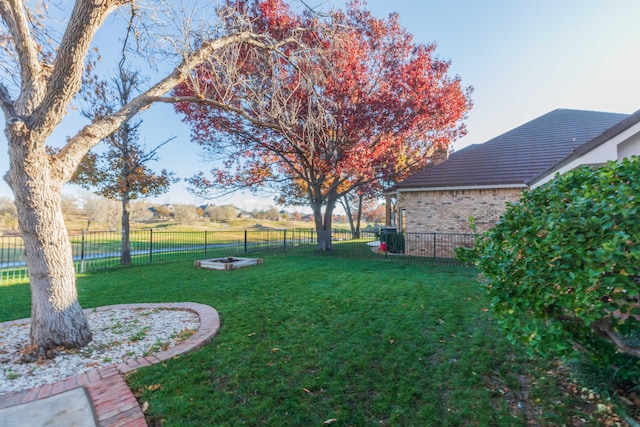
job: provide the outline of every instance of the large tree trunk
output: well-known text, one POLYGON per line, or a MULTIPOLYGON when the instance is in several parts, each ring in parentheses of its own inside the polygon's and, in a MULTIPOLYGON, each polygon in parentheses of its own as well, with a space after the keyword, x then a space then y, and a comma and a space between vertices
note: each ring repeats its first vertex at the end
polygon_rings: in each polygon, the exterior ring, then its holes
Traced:
MULTIPOLYGON (((0 16, 3 26, 3 39, 12 41, 3 45, 7 53, 6 58, 16 57, 7 67, 20 71, 13 79, 19 83, 19 93, 15 100, 6 86, 0 82, 0 106, 5 118, 5 131, 9 145, 10 169, 5 179, 13 191, 24 240, 32 293, 32 343, 45 350, 58 346, 78 348, 90 342, 92 336, 77 299, 71 246, 63 219, 60 199, 62 186, 69 181, 87 152, 136 114, 146 109, 154 102, 180 102, 189 99, 163 96, 188 77, 192 69, 217 50, 236 43, 246 43, 262 48, 268 47, 264 38, 244 32, 202 41, 198 49, 185 55, 182 62, 168 75, 116 112, 94 120, 69 139, 56 154, 49 154, 44 142, 59 124, 80 89, 88 53, 93 37, 109 14, 125 4, 134 3, 128 0, 109 0, 75 1, 65 30, 56 49, 51 49, 48 42, 43 45, 35 37, 31 26, 40 27, 39 13, 24 4, 30 2, 0 0, 0 16)), ((46 25, 36 32, 44 36, 48 35, 46 25)))
POLYGON ((332 213, 334 209, 337 197, 327 197, 324 215, 323 216, 322 209, 321 197, 317 196, 315 197, 311 197, 312 201, 312 208, 316 227, 317 239, 317 251, 329 251, 333 249, 332 242, 332 213))
POLYGON ((60 346, 71 348, 79 348, 91 341, 92 335, 77 298, 75 282, 75 273, 70 242, 63 217, 61 202, 61 181, 53 177, 48 159, 27 143, 9 138, 10 156, 10 170, 5 178, 13 191, 25 248, 25 255, 30 277, 30 284, 32 296, 31 325, 31 344, 44 351, 60 346))
POLYGON ((323 218, 321 208, 314 205, 313 212, 316 229, 317 251, 327 251, 331 250, 331 230, 329 229, 327 230, 323 222, 323 218))

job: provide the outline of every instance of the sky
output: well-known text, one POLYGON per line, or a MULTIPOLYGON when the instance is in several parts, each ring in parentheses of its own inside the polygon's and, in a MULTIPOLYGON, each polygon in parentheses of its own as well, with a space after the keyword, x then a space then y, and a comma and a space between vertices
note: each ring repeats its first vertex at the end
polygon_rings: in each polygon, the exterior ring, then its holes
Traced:
MULTIPOLYGON (((634 0, 400 0, 368 0, 367 6, 375 16, 385 17, 394 12, 399 13, 401 24, 413 34, 415 43, 437 43, 436 57, 451 61, 450 74, 460 76, 463 86, 473 86, 472 107, 465 122, 469 133, 453 144, 454 150, 486 141, 557 108, 613 112, 630 114, 640 109, 640 25, 636 24, 640 16, 640 1, 634 0)), ((158 162, 149 166, 155 169, 166 168, 185 178, 208 168, 196 145, 190 142, 189 129, 168 105, 155 105, 142 114, 142 142, 151 147, 171 137, 176 138, 160 151, 158 162)), ((177 183, 169 192, 150 201, 157 203, 222 204, 232 203, 247 210, 265 209, 274 204, 271 196, 244 194, 204 200, 191 196, 184 183, 177 183)), ((52 136, 52 140, 62 141, 79 130, 78 120, 71 113, 52 136)), ((0 139, 0 175, 4 175, 9 167, 6 138, 2 133, 0 139)), ((343 7, 342 0, 308 0, 307 4, 320 8, 343 7)), ((103 28, 97 37, 97 42, 109 40, 109 28, 103 28)), ((9 187, 1 180, 0 196, 12 197, 9 187)), ((68 187, 65 193, 80 194, 77 187, 68 187)))

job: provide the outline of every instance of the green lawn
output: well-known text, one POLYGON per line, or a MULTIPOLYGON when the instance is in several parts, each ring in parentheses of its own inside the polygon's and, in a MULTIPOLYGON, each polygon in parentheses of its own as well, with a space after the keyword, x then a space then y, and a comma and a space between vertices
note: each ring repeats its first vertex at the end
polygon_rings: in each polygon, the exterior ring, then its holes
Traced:
MULTIPOLYGON (((514 348, 505 341, 486 311, 487 301, 472 269, 407 264, 376 259, 343 258, 333 255, 266 256, 263 265, 229 272, 194 269, 192 261, 111 270, 82 276, 78 280, 79 299, 84 308, 120 303, 193 301, 213 306, 221 315, 222 325, 218 336, 202 350, 141 370, 127 378, 132 389, 148 404, 151 425, 177 426, 452 426, 600 425, 586 410, 586 405, 561 388, 563 382, 551 374, 555 365, 547 360, 528 360, 521 348, 514 348)), ((26 283, 0 287, 0 321, 29 316, 29 291, 26 283)))

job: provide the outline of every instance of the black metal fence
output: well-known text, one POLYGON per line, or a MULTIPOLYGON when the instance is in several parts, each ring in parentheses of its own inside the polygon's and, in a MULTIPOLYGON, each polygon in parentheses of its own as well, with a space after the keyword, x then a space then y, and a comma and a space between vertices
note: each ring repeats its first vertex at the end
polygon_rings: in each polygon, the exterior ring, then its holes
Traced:
MULTIPOLYGON (((130 231, 131 264, 146 264, 184 260, 247 255, 260 252, 269 252, 283 255, 299 252, 313 252, 317 246, 316 233, 314 229, 295 229, 263 230, 182 232, 150 229, 130 231)), ((332 235, 333 248, 338 256, 374 257, 418 263, 424 262, 455 263, 455 247, 472 247, 474 239, 472 234, 419 233, 395 234, 392 239, 387 235, 381 235, 371 232, 362 232, 358 238, 354 238, 349 230, 333 230, 332 235), (386 241, 394 241, 393 245, 382 245, 386 241)), ((121 248, 121 232, 84 232, 70 235, 75 267, 78 273, 120 266, 121 248)), ((0 284, 26 279, 28 274, 24 257, 24 248, 21 236, 0 236, 0 284)))

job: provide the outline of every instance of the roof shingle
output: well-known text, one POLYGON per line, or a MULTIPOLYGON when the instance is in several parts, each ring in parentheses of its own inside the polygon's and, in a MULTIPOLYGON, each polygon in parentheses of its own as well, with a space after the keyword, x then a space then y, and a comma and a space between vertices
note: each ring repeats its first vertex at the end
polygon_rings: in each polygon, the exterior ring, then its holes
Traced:
POLYGON ((624 114, 562 109, 557 109, 539 117, 482 144, 473 145, 453 154, 444 162, 434 166, 428 166, 395 186, 398 189, 464 187, 489 186, 526 186, 534 179, 573 153, 573 151, 597 137, 629 116, 624 114))

